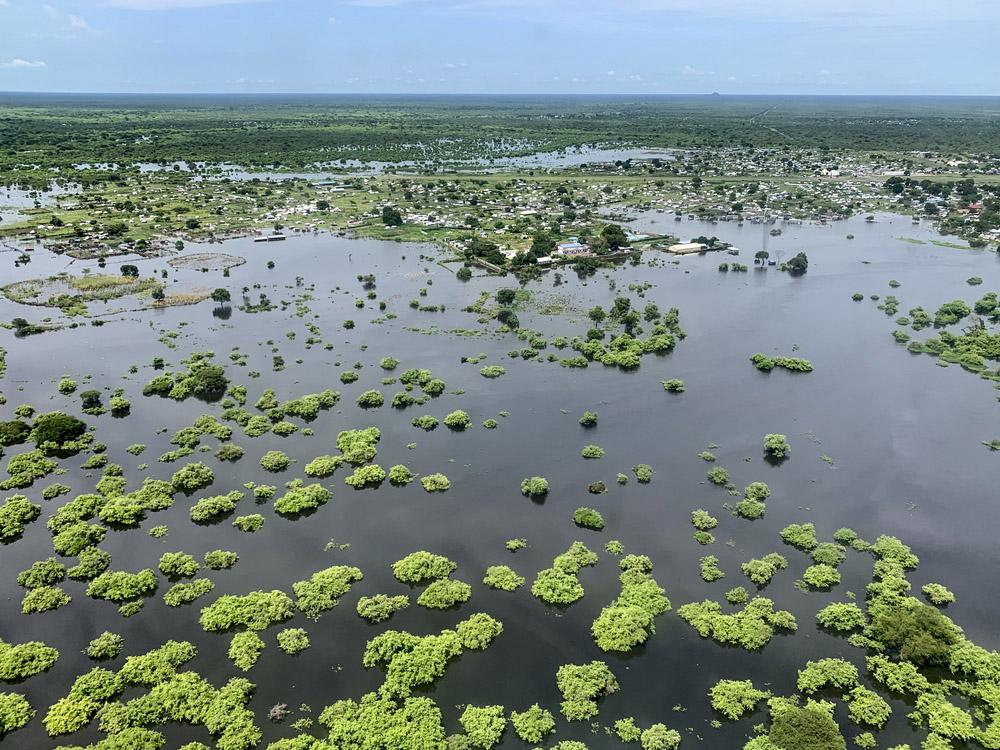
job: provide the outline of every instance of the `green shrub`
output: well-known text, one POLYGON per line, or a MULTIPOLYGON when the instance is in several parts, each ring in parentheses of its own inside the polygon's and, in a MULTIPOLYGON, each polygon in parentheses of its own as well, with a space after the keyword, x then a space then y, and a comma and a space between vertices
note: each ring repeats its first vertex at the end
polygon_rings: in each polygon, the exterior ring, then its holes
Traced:
POLYGON ((445 557, 422 550, 408 555, 392 565, 393 574, 400 582, 415 585, 434 580, 446 578, 457 568, 457 564, 445 557))
POLYGON ((450 480, 444 474, 438 473, 423 476, 420 481, 425 491, 432 492, 447 491, 450 487, 450 480))
POLYGON ((546 737, 555 730, 555 719, 549 711, 540 707, 537 702, 523 712, 512 712, 510 718, 516 734, 524 742, 536 745, 542 743, 546 737))
POLYGON ((471 585, 461 581, 445 578, 432 581, 420 595, 417 600, 418 605, 433 609, 447 609, 466 601, 471 597, 471 585))
POLYGON ((506 728, 507 721, 504 714, 504 706, 498 705, 479 707, 469 705, 465 709, 459 720, 472 746, 488 750, 499 743, 506 728))
POLYGON ((249 514, 237 517, 233 520, 232 525, 239 530, 246 533, 254 533, 260 530, 265 523, 265 519, 263 515, 259 514, 249 514))
POLYGON ((169 578, 188 577, 192 577, 197 574, 200 569, 200 565, 194 557, 184 552, 169 552, 163 554, 160 558, 158 566, 161 573, 169 578))
POLYGON ((273 505, 275 512, 284 515, 296 515, 314 510, 329 500, 333 496, 330 491, 317 483, 306 485, 300 480, 295 480, 288 485, 287 492, 281 497, 275 500, 273 505))
POLYGON ((563 715, 570 721, 588 720, 598 714, 598 698, 617 691, 619 687, 618 681, 605 663, 600 661, 593 661, 588 664, 577 665, 567 664, 559 667, 556 677, 557 686, 563 697, 561 708, 563 715))
POLYGON ((785 435, 777 434, 767 434, 764 439, 764 449, 765 455, 774 460, 780 460, 786 458, 790 450, 790 446, 785 435))
POLYGON ((205 553, 204 558, 204 562, 207 567, 213 570, 218 570, 231 568, 237 563, 239 558, 237 553, 230 551, 214 550, 205 553))
POLYGON ((580 526, 597 530, 603 530, 605 523, 603 517, 597 510, 587 507, 581 507, 574 511, 573 518, 574 522, 580 526))
POLYGON ((115 658, 120 654, 124 644, 124 638, 117 634, 108 631, 104 631, 98 636, 91 640, 84 653, 90 658, 96 660, 106 660, 115 658))
POLYGON ((324 612, 336 606, 338 599, 350 591, 352 583, 359 581, 364 577, 359 568, 348 566, 332 566, 313 574, 310 579, 293 583, 293 591, 296 596, 296 606, 307 618, 316 619, 324 612))
POLYGON ((371 464, 363 466, 357 467, 354 471, 352 475, 345 478, 345 483, 357 489, 362 489, 368 487, 377 487, 386 479, 386 471, 376 464, 371 464))
POLYGON ((545 478, 536 476, 523 479, 521 486, 521 493, 528 497, 544 497, 548 492, 548 483, 545 478))
POLYGON ((273 472, 278 472, 286 470, 292 461, 284 452, 276 450, 271 450, 264 454, 260 460, 260 464, 265 470, 273 472))
POLYGON ((459 410, 455 410, 447 415, 443 420, 445 425, 451 429, 460 431, 465 429, 471 422, 471 418, 465 411, 459 410))
POLYGON ((86 590, 86 594, 93 598, 102 599, 118 603, 129 601, 155 592, 157 587, 157 580, 153 571, 149 569, 144 569, 136 573, 132 573, 124 571, 105 571, 91 581, 86 590))
POLYGON ((507 566, 501 565, 487 567, 483 582, 484 584, 492 588, 505 591, 514 591, 525 583, 525 578, 517 574, 514 570, 507 566))
POLYGON ((210 580, 206 578, 198 578, 189 582, 179 583, 172 586, 164 595, 164 601, 168 606, 175 607, 190 603, 214 590, 214 583, 210 580))
POLYGON ((310 641, 307 633, 304 629, 298 628, 289 628, 281 631, 277 634, 277 638, 280 649, 287 654, 292 655, 300 653, 310 646, 310 641))
POLYGON ((370 597, 360 597, 356 609, 359 616, 373 625, 387 620, 397 611, 409 606, 409 597, 405 595, 391 596, 380 594, 370 597))
POLYGON ((255 631, 243 631, 235 634, 232 638, 228 652, 228 656, 239 669, 247 671, 255 665, 265 645, 263 641, 255 631))

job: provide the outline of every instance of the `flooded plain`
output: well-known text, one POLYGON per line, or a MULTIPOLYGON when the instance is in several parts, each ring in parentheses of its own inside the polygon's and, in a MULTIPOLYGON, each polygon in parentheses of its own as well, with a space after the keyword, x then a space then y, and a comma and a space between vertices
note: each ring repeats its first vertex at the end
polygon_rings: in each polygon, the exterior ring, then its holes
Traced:
MULTIPOLYGON (((220 595, 283 588, 333 564, 357 565, 366 577, 315 623, 299 614, 283 626, 306 628, 313 646, 295 658, 278 650, 274 627, 262 634, 268 647, 247 677, 258 686, 251 705, 268 741, 295 734, 288 725, 267 722, 267 709, 277 703, 314 708, 378 689, 384 674, 360 664, 366 640, 389 628, 434 634, 481 610, 504 622, 504 633, 484 652, 466 652, 427 693, 441 706, 448 732, 459 731, 459 704, 559 707, 555 673, 560 664, 606 660, 622 688, 601 701, 600 726, 631 715, 642 727, 660 721, 682 733, 686 747, 739 747, 754 719, 712 728, 707 692, 719 678, 750 679, 780 695, 795 692, 795 672, 809 659, 838 655, 863 665, 864 652, 814 626, 815 612, 853 592, 862 600, 873 559, 849 550, 841 584, 828 592, 803 592, 793 585, 811 560, 780 541, 780 528, 811 521, 823 540, 845 525, 867 540, 892 533, 911 546, 922 562, 910 581, 944 583, 958 596, 947 612, 980 646, 1000 648, 996 627, 1000 458, 980 443, 999 436, 996 392, 990 382, 894 343, 895 324, 868 296, 898 296, 900 312, 1000 290, 1000 260, 995 253, 933 245, 942 238, 904 217, 787 226, 767 243, 772 257, 808 253, 809 269, 802 277, 752 265, 763 227, 681 221, 653 212, 638 215, 631 230, 716 236, 743 249, 738 259, 719 252, 679 258, 647 250, 642 261, 581 279, 567 267, 524 285, 531 301, 518 303, 521 325, 553 337, 586 335, 588 309, 628 293, 635 304, 678 308, 686 337, 669 356, 647 355, 631 373, 593 363, 583 370, 509 356, 526 344, 461 310, 487 291, 516 285, 512 277, 458 281, 430 247, 312 235, 264 245, 244 238, 210 246, 190 243, 183 254, 219 251, 248 258, 229 277, 182 268, 168 271, 185 289, 227 287, 234 298, 227 311, 210 301, 187 307, 140 309, 126 299, 88 305, 107 322, 22 338, 0 329, 0 345, 7 349, 4 419, 21 403, 80 415, 79 395, 60 396, 56 382, 67 374, 84 388, 126 389, 131 415, 86 417, 134 489, 145 476, 166 479, 187 460, 203 461, 216 472, 213 486, 147 517, 140 530, 110 531, 104 543, 116 571, 154 567, 162 552, 234 549, 241 559, 231 571, 207 571, 216 589, 192 605, 174 609, 162 603, 167 581, 136 616, 124 620, 111 603, 87 598, 84 583, 67 582, 72 604, 54 612, 21 616, 16 572, 53 553, 45 520, 66 500, 41 501, 42 480, 26 492, 44 511, 16 543, 0 548, 1 637, 9 643, 41 639, 62 652, 55 667, 17 687, 40 713, 29 726, 0 742, 5 747, 50 748, 40 717, 92 663, 81 652, 103 629, 123 634, 126 654, 139 654, 170 639, 193 641, 200 653, 188 666, 216 685, 243 674, 226 657, 229 637, 203 632, 198 611, 220 595), (249 387, 248 407, 269 387, 283 400, 333 387, 343 398, 309 425, 315 435, 232 437, 247 453, 235 464, 201 452, 174 464, 157 463, 174 432, 221 405, 142 396, 157 355, 176 369, 188 354, 212 349, 231 381, 249 387), (334 452, 337 432, 374 425, 382 431, 376 463, 449 476, 451 490, 427 494, 418 483, 356 491, 344 484, 345 469, 322 481, 334 497, 310 517, 289 521, 247 496, 233 515, 261 512, 267 520, 260 532, 244 534, 229 523, 194 524, 188 509, 200 495, 225 493, 251 481, 280 485, 299 476, 312 457, 334 452), (675 613, 681 604, 715 598, 741 583, 740 563, 776 550, 791 564, 761 593, 797 616, 799 629, 753 654, 703 639, 675 613), (674 609, 656 619, 656 635, 628 656, 605 654, 591 640, 591 622, 619 592, 617 559, 603 550, 612 538, 650 559, 674 609), (412 604, 381 625, 368 625, 353 611, 360 595, 412 593, 392 577, 391 562, 422 548, 458 562, 454 577, 472 584, 472 599, 457 609, 436 612, 412 604), (585 542, 602 560, 579 574, 585 597, 565 609, 547 606, 528 592, 533 577, 576 539, 585 542), (697 455, 709 447, 738 487, 762 480, 772 489, 764 518, 752 522, 732 516, 722 506, 735 499, 705 479, 709 465, 697 455), (400 386, 380 382, 408 368, 428 368, 447 383, 446 392, 423 405, 394 410, 387 403, 400 386), (754 352, 807 358, 812 373, 758 372, 748 360, 754 352), (463 432, 419 430, 410 421, 423 413, 442 417, 456 408, 469 412, 473 425, 463 432), (529 581, 513 594, 490 589, 481 583, 487 565, 508 564, 529 581), (690 512, 699 507, 720 518, 712 546, 693 541, 690 512), (787 434, 792 456, 777 466, 762 460, 764 434, 787 434), (602 533, 574 526, 571 513, 582 504, 599 509, 607 523, 602 533), (257 461, 268 450, 284 450, 296 463, 278 475, 266 474, 257 461), (550 491, 542 503, 521 496, 520 481, 535 474, 548 478, 550 491), (727 577, 712 584, 700 580, 698 558, 716 554, 727 577), (276 309, 255 313, 241 312, 243 287, 251 303, 265 292, 276 309), (358 408, 355 398, 369 388, 385 393, 381 409, 358 408), (639 485, 630 471, 639 462, 654 467, 652 482, 639 485), (377 301, 366 298, 358 274, 375 274, 377 301), (582 459, 580 449, 591 442, 607 451, 599 461, 582 459), (600 413, 597 427, 583 428, 577 421, 586 409, 600 413), (358 381, 342 385, 338 374, 361 362, 358 381), (498 380, 478 374, 485 363, 507 368, 498 380), (718 264, 737 259, 750 271, 721 273, 718 264), (307 343, 307 322, 318 325, 324 345, 307 343), (684 393, 665 393, 661 381, 682 378, 684 393), (410 307, 411 298, 446 310, 426 313, 410 307), (401 362, 392 374, 378 367, 387 355, 401 362), (513 554, 505 540, 521 537, 529 545, 513 554), (145 532, 163 523, 168 537, 154 540, 145 532), (228 361, 235 349, 248 356, 245 368, 228 361), (605 495, 587 493, 595 479, 608 484, 605 495), (133 442, 149 446, 140 457, 124 451, 133 442), (280 373, 271 368, 275 352, 286 362, 280 373), (493 431, 478 426, 490 417, 500 424, 493 431), (628 287, 649 283, 642 299, 628 287)), ((3 283, 98 266, 36 250, 29 265, 14 269, 12 254, 0 253, 3 283)), ((558 718, 556 739, 582 739, 595 749, 621 746, 601 728, 558 718)), ((92 490, 100 472, 81 470, 81 456, 62 461, 70 498, 92 490)), ((915 742, 903 702, 892 700, 894 714, 879 743, 915 742)), ((203 728, 170 726, 168 747, 209 739, 203 728)), ((0 321, 52 313, 0 299, 0 321)), ((61 744, 85 744, 101 737, 94 724, 61 744)), ((169 267, 159 259, 134 261, 144 277, 169 267)), ((500 748, 523 747, 509 729, 500 748)))

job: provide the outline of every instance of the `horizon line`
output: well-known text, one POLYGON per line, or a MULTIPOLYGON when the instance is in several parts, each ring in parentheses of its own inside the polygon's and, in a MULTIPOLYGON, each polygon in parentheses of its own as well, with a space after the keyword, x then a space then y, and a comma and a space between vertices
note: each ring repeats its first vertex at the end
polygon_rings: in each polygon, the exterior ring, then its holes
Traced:
POLYGON ((464 92, 456 91, 424 92, 388 91, 164 91, 71 91, 49 90, 0 90, 0 97, 12 95, 91 96, 268 96, 303 96, 307 97, 338 96, 382 97, 389 96, 434 97, 642 97, 648 98, 685 97, 721 98, 726 97, 812 97, 835 98, 972 98, 987 99, 1000 98, 1000 94, 908 93, 865 93, 769 92, 765 93, 747 92, 523 92, 464 92))

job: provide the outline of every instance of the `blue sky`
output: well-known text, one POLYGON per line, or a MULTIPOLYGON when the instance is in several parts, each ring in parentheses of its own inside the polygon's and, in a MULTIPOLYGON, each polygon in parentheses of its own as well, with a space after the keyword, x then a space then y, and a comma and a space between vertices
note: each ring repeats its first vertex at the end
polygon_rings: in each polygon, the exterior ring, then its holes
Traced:
POLYGON ((0 91, 161 92, 628 93, 643 93, 1000 94, 1000 0, 549 0, 52 0, 0 0, 0 91))

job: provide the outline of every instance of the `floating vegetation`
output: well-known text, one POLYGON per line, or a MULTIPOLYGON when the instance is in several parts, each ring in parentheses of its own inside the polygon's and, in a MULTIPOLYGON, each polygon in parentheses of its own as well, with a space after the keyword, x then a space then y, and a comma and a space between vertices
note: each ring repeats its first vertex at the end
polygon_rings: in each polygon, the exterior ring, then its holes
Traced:
POLYGON ((750 360, 758 370, 768 372, 776 367, 785 369, 791 372, 811 372, 813 369, 811 362, 808 360, 797 358, 778 356, 780 357, 769 357, 761 353, 756 353, 750 357, 750 360))
POLYGON ((654 619, 670 609, 671 605, 664 591, 651 576, 652 563, 647 556, 628 555, 619 562, 622 572, 619 577, 622 588, 620 596, 604 609, 594 621, 591 631, 596 644, 604 651, 626 652, 645 641, 655 632, 654 619))
POLYGON ((405 608, 409 605, 409 597, 405 595, 389 596, 382 593, 371 597, 360 597, 356 609, 359 616, 371 624, 376 624, 389 619, 395 612, 405 608))
POLYGON ((576 576, 583 567, 595 565, 599 558, 581 542, 574 542, 568 550, 554 559, 552 567, 539 572, 531 588, 532 594, 548 604, 570 604, 583 597, 585 591, 576 576))
POLYGON ((735 614, 724 614, 718 602, 707 600, 702 602, 682 605, 678 610, 678 615, 687 622, 704 638, 712 638, 721 644, 738 645, 748 650, 758 650, 767 645, 774 633, 775 628, 792 631, 798 626, 792 613, 782 610, 774 610, 772 600, 756 596, 735 614))

